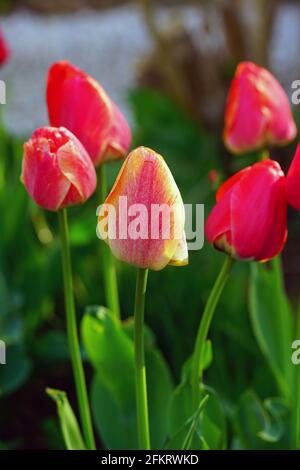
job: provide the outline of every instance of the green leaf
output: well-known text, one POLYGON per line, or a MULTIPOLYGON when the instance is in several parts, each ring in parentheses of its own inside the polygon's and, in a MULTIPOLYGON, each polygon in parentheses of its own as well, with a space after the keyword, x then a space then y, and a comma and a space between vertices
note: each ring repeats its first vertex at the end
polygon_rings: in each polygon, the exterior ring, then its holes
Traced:
POLYGON ((200 417, 200 415, 205 406, 208 399, 209 399, 209 395, 208 394, 204 396, 204 397, 200 402, 198 409, 195 413, 191 420, 190 427, 184 441, 182 446, 182 450, 186 450, 190 449, 198 424, 200 417))
MULTIPOLYGON (((204 370, 208 369, 211 364, 213 360, 213 350, 211 340, 207 340, 205 343, 202 360, 202 370, 204 370)), ((182 373, 183 379, 187 380, 190 375, 192 372, 192 367, 193 355, 188 358, 184 364, 182 369, 182 373)))
MULTIPOLYGON (((197 426, 197 431, 194 435, 190 444, 190 448, 194 450, 213 449, 224 449, 226 446, 226 423, 223 408, 217 395, 211 388, 203 387, 199 393, 199 404, 207 394, 209 399, 199 418, 197 426)), ((179 449, 183 447, 187 431, 189 424, 195 415, 195 410, 192 401, 192 389, 190 381, 184 379, 175 390, 172 397, 170 419, 170 438, 167 445, 167 449, 179 449)))
POLYGON ((66 393, 63 391, 48 388, 46 391, 47 393, 56 403, 62 432, 65 443, 68 450, 86 450, 84 443, 78 423, 75 415, 69 403, 66 393))
POLYGON ((247 390, 241 397, 240 402, 235 417, 235 425, 241 448, 247 449, 257 449, 272 448, 271 444, 278 443, 284 434, 285 430, 284 420, 288 414, 288 409, 284 401, 279 398, 269 398, 262 402, 253 390, 247 390))
POLYGON ((289 387, 291 375, 291 365, 290 352, 292 341, 292 314, 288 300, 284 290, 280 263, 280 259, 273 259, 270 267, 265 264, 251 263, 251 270, 249 300, 249 309, 254 333, 257 341, 271 369, 278 384, 280 390, 284 397, 289 397, 289 387))
MULTIPOLYGON (((82 335, 84 344, 88 357, 95 368, 96 374, 92 382, 91 395, 92 407, 96 426, 106 447, 112 449, 137 449, 135 385, 134 362, 134 351, 132 319, 122 324, 115 319, 108 310, 103 307, 89 308, 82 321, 82 335)), ((166 363, 154 344, 154 338, 149 329, 145 328, 145 348, 151 443, 154 448, 162 448, 168 432, 168 420, 169 404, 172 391, 172 380, 166 363)))

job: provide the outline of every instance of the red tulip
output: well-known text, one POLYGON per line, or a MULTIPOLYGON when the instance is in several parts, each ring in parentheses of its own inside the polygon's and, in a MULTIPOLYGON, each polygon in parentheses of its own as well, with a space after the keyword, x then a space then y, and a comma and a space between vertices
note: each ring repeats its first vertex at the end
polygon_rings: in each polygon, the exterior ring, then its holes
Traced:
POLYGON ((287 180, 286 184, 287 188, 287 197, 288 203, 296 209, 300 211, 300 142, 297 147, 295 155, 291 163, 287 176, 287 180))
POLYGON ((269 71, 251 62, 241 62, 237 67, 234 78, 231 84, 227 100, 225 115, 224 142, 228 149, 234 153, 240 153, 254 150, 271 145, 282 145, 287 143, 295 138, 297 131, 295 123, 291 113, 289 100, 280 84, 269 71))
POLYGON ((49 70, 46 95, 50 124, 56 127, 63 126, 73 132, 86 148, 94 164, 97 165, 111 159, 121 158, 127 153, 131 142, 131 134, 130 129, 123 115, 98 82, 84 72, 65 61, 54 64, 49 70))
POLYGON ((131 152, 126 159, 122 167, 115 183, 103 206, 99 216, 98 232, 106 241, 117 258, 130 264, 143 268, 147 268, 155 270, 161 270, 168 264, 180 266, 188 263, 188 253, 184 230, 185 214, 183 202, 178 188, 170 171, 163 158, 151 149, 140 147, 131 152), (99 230, 100 224, 108 238, 103 237, 103 231, 99 230), (114 217, 110 218, 110 211, 113 207, 114 217), (160 207, 164 211, 161 213, 155 211, 160 207))
POLYGON ((2 31, 0 29, 0 66, 4 65, 6 63, 10 56, 10 51, 7 44, 2 31))
POLYGON ((94 167, 89 156, 81 143, 71 132, 64 128, 43 127, 34 131, 31 138, 24 145, 24 152, 21 178, 29 194, 36 203, 42 207, 49 210, 56 211, 64 207, 83 203, 89 198, 94 191, 96 186, 96 175, 94 167))
POLYGON ((287 203, 286 198, 285 177, 278 163, 271 160, 264 160, 240 171, 227 180, 218 190, 216 196, 217 203, 209 215, 206 226, 206 235, 209 241, 218 249, 225 252, 234 258, 248 260, 265 261, 277 255, 283 248, 287 237, 286 214, 287 203))

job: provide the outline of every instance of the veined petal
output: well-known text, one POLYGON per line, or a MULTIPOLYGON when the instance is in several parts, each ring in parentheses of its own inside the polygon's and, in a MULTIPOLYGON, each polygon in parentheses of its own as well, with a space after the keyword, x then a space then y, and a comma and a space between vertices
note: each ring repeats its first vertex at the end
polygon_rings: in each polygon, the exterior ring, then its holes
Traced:
POLYGON ((57 151, 57 158, 59 167, 62 173, 70 182, 72 185, 62 204, 68 206, 68 205, 77 204, 81 201, 84 202, 95 190, 97 181, 96 174, 93 167, 90 164, 90 158, 86 151, 80 142, 74 138, 68 142, 57 151))
POLYGON ((24 144, 24 157, 22 165, 22 172, 21 179, 28 191, 28 192, 38 205, 47 209, 55 211, 59 208, 69 190, 71 185, 67 178, 62 174, 59 168, 56 157, 46 148, 35 149, 32 143, 30 141, 24 144))
POLYGON ((169 265, 176 266, 184 266, 188 264, 188 249, 187 245, 185 232, 183 232, 183 236, 181 240, 180 240, 178 244, 175 252, 173 255, 172 259, 169 261, 169 265))
POLYGON ((104 203, 113 205, 116 210, 117 231, 115 239, 111 238, 108 239, 109 246, 116 257, 124 261, 137 266, 157 270, 163 269, 172 259, 183 236, 185 215, 184 208, 180 193, 170 171, 162 157, 150 149, 140 147, 129 154, 122 167, 114 186, 104 203), (120 208, 120 198, 126 202, 129 216, 126 222, 120 208), (138 217, 141 236, 135 238, 137 217, 138 217))
POLYGON ((86 151, 76 137, 70 132, 63 128, 44 127, 36 130, 29 141, 24 144, 24 153, 21 178, 28 192, 37 204, 49 210, 56 211, 63 207, 73 204, 78 204, 83 202, 91 195, 95 188, 96 184, 96 176, 94 167, 86 151))

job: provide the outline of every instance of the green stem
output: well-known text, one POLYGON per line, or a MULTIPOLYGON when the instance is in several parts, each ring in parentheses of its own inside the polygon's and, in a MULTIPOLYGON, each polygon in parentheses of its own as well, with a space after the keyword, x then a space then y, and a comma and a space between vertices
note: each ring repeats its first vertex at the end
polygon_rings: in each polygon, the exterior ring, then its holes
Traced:
MULTIPOLYGON (((114 259, 110 250, 106 243, 102 242, 101 241, 100 245, 102 264, 105 291, 106 301, 107 306, 112 313, 116 316, 116 318, 120 319, 120 310, 118 290, 117 278, 114 259)), ((100 199, 99 203, 101 204, 105 201, 107 194, 107 188, 105 170, 105 166, 103 163, 98 169, 98 179, 99 195, 100 199)))
POLYGON ((143 450, 150 450, 150 444, 149 423, 148 414, 148 405, 147 396, 146 373, 144 347, 144 316, 145 298, 148 274, 148 270, 139 268, 137 272, 134 315, 135 323, 135 332, 134 336, 135 352, 135 365, 136 387, 137 424, 138 430, 139 448, 143 450))
POLYGON ((264 148, 262 149, 261 149, 256 152, 257 156, 257 162, 263 161, 269 158, 269 153, 268 149, 264 148))
POLYGON ((234 261, 231 257, 226 257, 225 261, 211 291, 204 310, 198 330, 197 335, 194 352, 193 369, 193 373, 192 377, 193 383, 193 398, 196 406, 198 406, 197 400, 199 384, 202 380, 203 370, 203 357, 207 336, 218 301, 228 278, 234 261))
POLYGON ((95 444, 90 411, 83 367, 81 359, 76 320, 75 308, 73 292, 71 260, 69 246, 67 212, 66 208, 58 211, 58 216, 60 228, 60 233, 62 254, 63 276, 64 283, 65 305, 67 325, 67 334, 71 360, 75 382, 82 427, 88 450, 95 450, 95 444))

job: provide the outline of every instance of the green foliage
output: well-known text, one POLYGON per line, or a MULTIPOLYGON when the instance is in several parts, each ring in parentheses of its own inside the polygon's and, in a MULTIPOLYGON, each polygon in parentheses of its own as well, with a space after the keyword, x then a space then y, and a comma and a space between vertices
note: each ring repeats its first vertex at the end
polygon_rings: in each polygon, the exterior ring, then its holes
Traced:
POLYGON ((57 410, 60 422, 61 429, 66 447, 69 450, 84 450, 86 449, 81 433, 76 417, 71 407, 65 392, 48 388, 46 391, 49 396, 54 400, 57 406, 57 410))
POLYGON ((268 398, 262 402, 252 390, 246 390, 240 398, 240 402, 235 413, 234 419, 236 430, 236 437, 233 444, 235 448, 244 449, 272 449, 285 448, 287 442, 283 440, 287 425, 288 409, 286 403, 280 398, 268 398))
MULTIPOLYGON (((84 316, 82 323, 82 337, 87 354, 95 370, 95 376, 93 380, 91 394, 93 412, 97 429, 107 448, 112 449, 137 449, 135 389, 134 364, 134 347, 132 335, 132 321, 128 320, 123 326, 103 307, 94 307, 89 309, 84 316)), ((154 343, 152 334, 147 331, 146 336, 146 361, 151 441, 153 448, 162 448, 167 435, 168 413, 168 405, 172 391, 172 382, 167 365, 154 343)))
MULTIPOLYGON (((184 268, 168 267, 159 273, 150 273, 146 309, 146 353, 151 439, 154 448, 222 449, 227 448, 264 449, 289 447, 290 408, 287 400, 291 384, 290 361, 292 330, 292 313, 278 274, 273 265, 251 265, 249 281, 249 263, 236 264, 216 311, 206 350, 204 379, 206 386, 199 391, 198 404, 192 406, 189 374, 197 328, 210 290, 224 257, 206 244, 202 251, 190 253, 189 266, 184 268)), ((2 218, 0 242, 0 338, 7 342, 7 365, 0 368, 0 404, 4 410, 17 393, 25 410, 36 395, 34 377, 38 376, 41 390, 50 382, 65 390, 72 390, 65 326, 60 258, 56 214, 45 212, 35 206, 20 183, 22 148, 20 140, 11 137, 0 126, 0 207, 2 218)), ((135 269, 117 262, 123 323, 117 323, 103 306, 87 310, 82 321, 82 334, 85 351, 93 373, 90 390, 94 420, 102 445, 111 449, 132 449, 137 447, 133 359, 133 323, 131 318, 135 285, 135 269)), ((221 177, 229 171, 237 170, 253 160, 252 156, 235 159, 226 154, 222 161, 220 140, 201 129, 164 95, 150 90, 134 90, 130 96, 135 125, 133 146, 144 145, 152 147, 164 156, 187 203, 204 203, 206 217, 214 201, 214 194, 207 175, 214 168, 221 177)), ((79 322, 87 304, 104 304, 104 294, 99 243, 95 235, 97 195, 81 207, 72 208, 69 212, 75 299, 79 322)), ((51 395, 56 401, 65 442, 69 448, 83 448, 84 444, 74 414, 64 393, 51 391, 51 395)), ((32 434, 32 442, 36 441, 35 429, 39 429, 49 447, 56 448, 63 444, 57 433, 56 415, 39 408, 34 416, 19 416, 32 434), (31 420, 44 422, 32 428, 31 420)), ((22 447, 22 436, 12 427, 8 438, 3 432, 11 423, 4 412, 0 417, 0 448, 22 447)), ((120 162, 107 165, 108 181, 111 187, 120 166, 120 162)))
POLYGON ((249 300, 249 309, 254 332, 258 343, 273 372, 283 396, 288 397, 290 392, 291 377, 292 365, 290 355, 292 340, 292 312, 283 287, 281 270, 279 263, 279 259, 272 261, 270 267, 256 263, 251 265, 251 276, 249 300))

